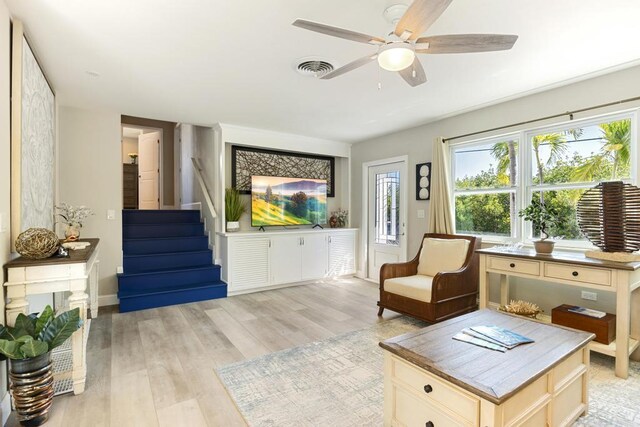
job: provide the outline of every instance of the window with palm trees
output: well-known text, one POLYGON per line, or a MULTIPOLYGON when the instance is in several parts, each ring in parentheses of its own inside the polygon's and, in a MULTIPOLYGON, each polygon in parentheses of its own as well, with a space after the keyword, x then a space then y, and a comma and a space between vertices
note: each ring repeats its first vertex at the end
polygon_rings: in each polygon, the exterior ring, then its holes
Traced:
POLYGON ((631 114, 575 122, 565 125, 525 131, 497 138, 452 146, 452 168, 454 172, 455 221, 457 232, 508 237, 537 237, 541 231, 535 223, 531 226, 518 217, 517 212, 524 207, 535 197, 554 208, 560 216, 554 235, 569 240, 582 240, 575 218, 576 203, 584 192, 601 181, 614 180, 630 181, 634 175, 632 157, 635 143, 632 139, 634 122, 631 114))

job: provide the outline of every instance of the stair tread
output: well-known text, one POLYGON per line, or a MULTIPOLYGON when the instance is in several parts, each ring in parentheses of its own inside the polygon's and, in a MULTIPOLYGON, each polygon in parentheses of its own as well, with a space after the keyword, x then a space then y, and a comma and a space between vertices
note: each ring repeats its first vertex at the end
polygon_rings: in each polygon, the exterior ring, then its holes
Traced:
POLYGON ((138 224, 139 223, 133 224, 122 224, 128 227, 147 227, 151 226, 155 227, 159 226, 165 227, 175 225, 189 225, 202 224, 202 221, 198 220, 199 221, 194 221, 172 222, 145 222, 138 224))
POLYGON ((208 253, 212 253, 212 249, 201 249, 203 250, 186 251, 166 252, 152 253, 123 255, 124 258, 133 258, 144 257, 159 256, 174 255, 193 254, 208 253))
POLYGON ((145 241, 150 240, 166 240, 173 239, 171 240, 182 239, 198 239, 207 238, 207 236, 205 235, 200 235, 196 236, 172 236, 168 237, 166 236, 158 237, 136 238, 124 238, 122 243, 127 242, 145 241))
POLYGON ((133 209, 131 210, 124 210, 127 214, 142 213, 158 213, 169 212, 173 213, 180 212, 199 212, 199 210, 187 209, 133 209))
POLYGON ((220 287, 227 287, 226 283, 222 281, 212 281, 210 282, 206 282, 184 285, 175 285, 156 288, 136 290, 124 290, 118 292, 118 298, 129 298, 142 296, 168 293, 180 291, 187 291, 196 289, 220 287))
POLYGON ((117 276, 120 277, 126 277, 141 276, 152 275, 160 273, 169 273, 173 272, 177 273, 196 270, 219 269, 221 265, 213 264, 204 264, 206 265, 188 267, 163 269, 146 272, 132 273, 118 273, 117 276))

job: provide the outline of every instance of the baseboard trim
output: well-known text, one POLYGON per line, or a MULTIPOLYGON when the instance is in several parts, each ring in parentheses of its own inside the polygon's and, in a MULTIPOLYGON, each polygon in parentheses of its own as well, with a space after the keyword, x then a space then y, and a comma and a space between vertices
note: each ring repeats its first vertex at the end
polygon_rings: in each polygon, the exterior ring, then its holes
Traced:
POLYGON ((98 298, 98 305, 99 307, 106 306, 118 305, 119 303, 119 298, 118 300, 117 294, 111 294, 109 295, 100 295, 98 298))
POLYGON ((2 427, 6 424, 11 413, 11 399, 9 391, 8 390, 5 394, 5 395, 0 404, 0 411, 2 415, 2 427))

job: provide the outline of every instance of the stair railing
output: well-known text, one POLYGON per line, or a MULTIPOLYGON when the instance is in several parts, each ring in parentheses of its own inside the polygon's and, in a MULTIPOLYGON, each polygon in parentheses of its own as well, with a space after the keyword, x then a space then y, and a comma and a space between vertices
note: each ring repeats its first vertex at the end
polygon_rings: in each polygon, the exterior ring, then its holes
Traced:
POLYGON ((212 200, 203 176, 203 171, 199 161, 197 158, 192 157, 192 161, 194 168, 195 174, 201 190, 204 196, 206 204, 210 214, 214 218, 218 217, 212 200))

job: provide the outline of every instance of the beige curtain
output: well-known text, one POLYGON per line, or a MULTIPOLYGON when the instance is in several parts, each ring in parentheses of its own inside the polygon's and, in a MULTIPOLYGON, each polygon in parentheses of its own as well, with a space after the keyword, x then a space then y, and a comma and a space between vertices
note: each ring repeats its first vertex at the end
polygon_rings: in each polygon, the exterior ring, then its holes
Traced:
POLYGON ((429 233, 436 233, 453 234, 455 230, 452 216, 451 201, 449 182, 450 177, 449 170, 449 146, 448 142, 444 142, 442 137, 439 137, 434 140, 433 149, 431 180, 431 193, 429 209, 428 224, 427 229, 429 233))

